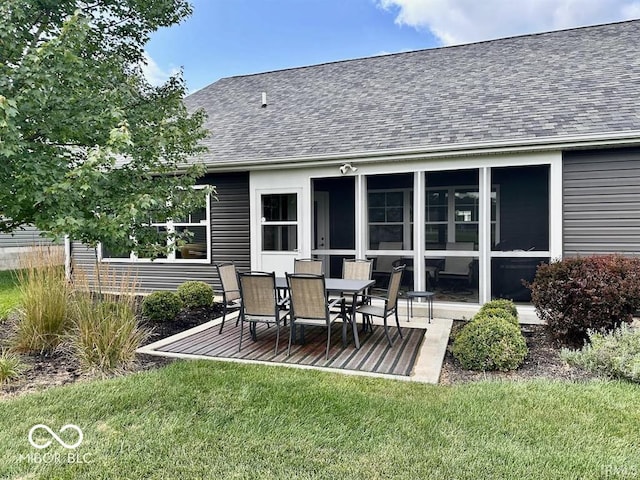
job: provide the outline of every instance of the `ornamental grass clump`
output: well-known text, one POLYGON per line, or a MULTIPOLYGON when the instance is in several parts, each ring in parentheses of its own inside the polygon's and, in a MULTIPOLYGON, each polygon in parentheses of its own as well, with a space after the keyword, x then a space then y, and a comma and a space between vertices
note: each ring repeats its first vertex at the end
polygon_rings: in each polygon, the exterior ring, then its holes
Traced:
POLYGON ((616 255, 578 258, 571 258, 538 267, 534 281, 529 286, 532 293, 532 302, 540 318, 546 323, 548 332, 553 338, 570 347, 581 347, 588 338, 588 330, 604 332, 611 331, 622 324, 631 322, 633 313, 640 308, 640 258, 629 258, 616 255))
POLYGON ((67 312, 69 297, 71 288, 65 276, 64 263, 64 252, 60 248, 40 246, 19 258, 20 268, 17 273, 21 303, 18 312, 17 330, 15 340, 15 347, 18 351, 37 353, 51 351, 59 345, 69 324, 67 312))
POLYGON ((0 386, 17 378, 27 369, 26 365, 22 363, 19 357, 15 354, 11 353, 6 350, 0 350, 0 386))
POLYGON ((464 326, 455 337, 452 349, 453 354, 464 369, 486 371, 491 370, 507 371, 516 369, 522 364, 528 353, 526 342, 519 328, 509 321, 496 317, 487 317, 480 320, 473 320, 464 326))
POLYGON ((197 308, 210 307, 213 303, 214 293, 212 287, 206 283, 201 281, 186 281, 178 287, 177 292, 185 307, 193 309, 197 308))
POLYGON ((84 371, 104 375, 124 373, 135 365, 136 350, 148 339, 151 332, 140 326, 136 312, 136 281, 128 275, 117 276, 105 270, 101 273, 103 284, 110 293, 97 296, 91 293, 86 278, 79 275, 70 307, 72 325, 65 343, 68 352, 77 360, 84 371))
POLYGON ((626 324, 622 324, 619 328, 605 334, 597 331, 589 331, 589 342, 581 349, 577 350, 563 349, 560 356, 568 363, 599 375, 611 378, 628 380, 640 384, 640 329, 633 328, 626 324))
POLYGON ((156 291, 145 297, 142 303, 142 312, 145 317, 154 322, 163 322, 173 320, 183 307, 183 303, 179 296, 175 293, 170 291, 156 291))

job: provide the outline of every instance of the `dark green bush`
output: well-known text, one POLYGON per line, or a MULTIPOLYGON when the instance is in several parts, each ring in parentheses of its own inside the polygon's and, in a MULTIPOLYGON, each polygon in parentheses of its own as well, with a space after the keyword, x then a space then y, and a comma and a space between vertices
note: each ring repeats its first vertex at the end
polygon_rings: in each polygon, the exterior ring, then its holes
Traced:
POLYGON ((187 281, 178 287, 177 293, 186 308, 199 308, 212 306, 214 294, 212 287, 204 282, 198 281, 187 281))
POLYGON ((495 299, 486 303, 481 307, 480 312, 490 309, 500 308, 506 310, 514 317, 518 320, 518 312, 515 304, 512 300, 504 299, 495 299))
POLYGON ((566 345, 576 347, 582 346, 587 338, 589 329, 604 332, 612 330, 623 324, 631 322, 633 313, 640 307, 640 259, 614 255, 577 258, 571 258, 539 267, 533 283, 529 287, 532 292, 532 301, 540 318, 546 323, 549 334, 566 345))
POLYGON ((179 296, 176 293, 168 291, 156 291, 145 297, 142 303, 142 312, 144 316, 153 321, 160 322, 173 320, 183 307, 183 303, 179 296))
POLYGON ((482 309, 473 317, 472 321, 482 321, 488 318, 500 318, 509 322, 519 328, 519 323, 517 318, 511 314, 508 310, 502 308, 496 307, 494 308, 488 308, 482 309))
POLYGON ((460 330, 454 341, 452 350, 455 358, 459 361, 463 368, 482 371, 491 370, 497 370, 506 371, 518 368, 522 363, 528 353, 526 342, 519 328, 501 318, 490 317, 479 321, 471 321, 460 330))

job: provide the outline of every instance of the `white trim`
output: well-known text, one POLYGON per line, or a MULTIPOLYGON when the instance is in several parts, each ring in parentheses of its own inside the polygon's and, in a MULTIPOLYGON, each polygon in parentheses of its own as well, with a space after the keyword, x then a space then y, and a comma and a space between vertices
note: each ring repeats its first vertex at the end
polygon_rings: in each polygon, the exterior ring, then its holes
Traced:
POLYGON ((491 241, 491 167, 484 167, 479 169, 479 219, 478 223, 479 227, 479 249, 480 255, 478 259, 479 276, 478 280, 479 294, 478 300, 480 304, 483 304, 491 299, 491 263, 490 259, 491 241))
POLYGON ((312 256, 313 255, 338 256, 340 255, 349 256, 356 256, 356 249, 316 249, 311 251, 312 256))
POLYGON ((561 259, 563 255, 563 162, 561 157, 552 161, 549 174, 549 254, 552 261, 561 259))
POLYGON ((422 291, 426 290, 426 267, 424 257, 426 238, 426 200, 425 175, 423 171, 415 171, 413 182, 414 186, 413 193, 413 225, 414 223, 413 244, 414 257, 413 266, 413 288, 418 291, 422 291))
POLYGON ((531 250, 533 251, 514 250, 510 251, 491 251, 490 254, 491 258, 527 258, 550 257, 551 255, 549 251, 531 250))
POLYGON ((355 209, 356 243, 356 258, 360 259, 365 258, 368 244, 368 214, 367 207, 368 203, 367 194, 367 184, 365 175, 359 174, 356 177, 355 209))
POLYGON ((222 169, 226 171, 238 171, 270 169, 280 166, 285 166, 289 169, 296 168, 307 168, 313 166, 332 167, 339 166, 347 160, 359 161, 358 168, 362 168, 362 162, 373 163, 407 160, 420 160, 442 158, 454 158, 492 154, 535 153, 592 147, 631 146, 640 145, 640 131, 630 131, 628 132, 528 138, 511 140, 449 144, 408 148, 364 151, 349 153, 336 153, 324 155, 269 158, 258 158, 244 161, 232 160, 207 165, 208 172, 213 172, 222 169))
POLYGON ((64 235, 64 242, 65 262, 64 267, 65 265, 65 276, 67 280, 71 279, 72 272, 71 268, 72 264, 71 255, 71 241, 69 235, 64 235))

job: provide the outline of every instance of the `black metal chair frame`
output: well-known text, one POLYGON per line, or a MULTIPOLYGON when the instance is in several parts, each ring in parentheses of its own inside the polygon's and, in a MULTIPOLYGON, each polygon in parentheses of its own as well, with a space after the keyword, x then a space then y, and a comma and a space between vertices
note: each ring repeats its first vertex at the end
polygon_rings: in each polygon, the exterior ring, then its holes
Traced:
POLYGON ((277 329, 276 333, 275 354, 277 356, 280 334, 280 330, 281 322, 285 322, 286 317, 290 315, 290 312, 281 308, 281 302, 278 301, 278 293, 276 287, 275 272, 247 272, 238 274, 238 281, 242 299, 239 319, 240 323, 240 338, 238 352, 242 347, 243 332, 244 322, 250 323, 250 330, 253 341, 257 340, 255 327, 257 323, 263 323, 267 325, 275 324, 277 329), (251 286, 251 281, 264 280, 264 285, 259 286, 255 285, 251 286))
POLYGON ((392 346, 393 344, 390 334, 387 319, 390 315, 394 315, 399 335, 403 338, 402 332, 399 324, 398 307, 399 291, 405 266, 401 265, 393 268, 391 274, 389 284, 389 288, 386 296, 379 296, 369 295, 364 297, 370 299, 377 299, 385 301, 383 307, 376 306, 372 304, 364 304, 355 311, 361 314, 365 317, 365 321, 369 321, 367 317, 371 316, 383 318, 385 332, 389 345, 392 346))

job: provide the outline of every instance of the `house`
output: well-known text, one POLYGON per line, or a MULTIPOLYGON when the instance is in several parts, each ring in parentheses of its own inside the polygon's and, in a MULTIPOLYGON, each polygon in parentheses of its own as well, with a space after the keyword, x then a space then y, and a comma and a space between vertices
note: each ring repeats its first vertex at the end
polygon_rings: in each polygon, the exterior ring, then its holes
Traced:
POLYGON ((29 252, 36 246, 49 246, 56 245, 56 248, 62 249, 61 242, 55 242, 48 238, 41 235, 41 232, 31 225, 28 225, 23 228, 15 230, 12 234, 4 233, 0 233, 0 270, 9 270, 19 268, 19 263, 20 256, 29 252))
MULTIPOLYGON (((187 279, 198 279, 218 285, 213 263, 232 260, 241 267, 282 273, 291 269, 294 257, 318 257, 324 260, 326 274, 339 277, 343 257, 375 258, 380 285, 385 285, 384 271, 401 262, 407 265, 404 289, 437 290, 438 315, 470 315, 480 304, 499 296, 526 303, 529 296, 521 280, 532 280, 537 264, 566 256, 620 252, 634 255, 640 251, 640 54, 636 47, 640 33, 640 20, 616 23, 304 67, 222 79, 185 98, 189 109, 205 108, 210 136, 204 141, 209 151, 196 161, 205 161, 209 172, 202 182, 217 186, 219 201, 208 201, 184 223, 167 227, 192 229, 197 240, 192 252, 178 251, 168 259, 113 258, 103 251, 102 260, 117 269, 135 269, 143 290, 172 289, 187 279)), ((93 262, 92 253, 74 242, 71 252, 79 269, 93 262)))

